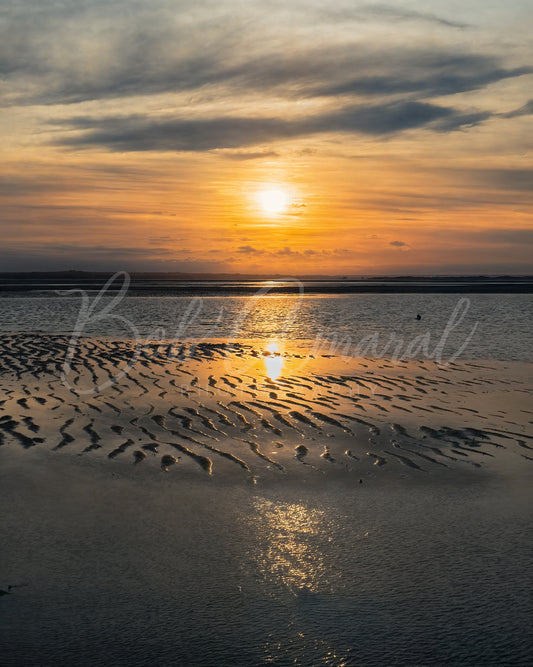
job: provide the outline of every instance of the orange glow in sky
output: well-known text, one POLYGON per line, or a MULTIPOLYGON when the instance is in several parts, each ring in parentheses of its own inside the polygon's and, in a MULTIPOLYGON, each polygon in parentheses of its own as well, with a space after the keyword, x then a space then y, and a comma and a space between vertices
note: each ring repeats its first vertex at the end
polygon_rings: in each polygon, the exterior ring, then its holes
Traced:
POLYGON ((186 1, 176 6, 160 0, 132 10, 127 0, 74 4, 67 13, 60 4, 21 0, 0 10, 0 57, 4 71, 0 112, 2 181, 0 186, 1 226, 0 271, 64 269, 322 275, 530 273, 533 237, 532 194, 531 12, 525 0, 505 5, 474 0, 451 9, 445 0, 434 1, 429 12, 423 0, 414 0, 407 10, 377 2, 358 3, 243 3, 233 0, 209 7, 186 1))

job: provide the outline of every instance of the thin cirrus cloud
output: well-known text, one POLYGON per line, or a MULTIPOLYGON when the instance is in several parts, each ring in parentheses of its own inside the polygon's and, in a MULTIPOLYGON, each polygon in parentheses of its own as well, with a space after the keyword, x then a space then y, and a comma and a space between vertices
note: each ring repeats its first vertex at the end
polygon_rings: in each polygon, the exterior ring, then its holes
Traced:
POLYGON ((363 25, 416 25, 423 37, 421 22, 442 26, 444 36, 467 24, 431 12, 379 3, 334 2, 329 5, 301 0, 264 2, 262 6, 231 1, 222 4, 209 1, 198 4, 181 0, 178 4, 157 0, 148 5, 137 0, 81 1, 69 3, 23 0, 0 7, 0 72, 5 92, 2 105, 43 104, 74 104, 91 101, 215 89, 221 95, 274 92, 288 99, 337 95, 384 96, 409 93, 420 98, 475 90, 503 80, 531 73, 533 69, 525 63, 507 67, 500 56, 490 53, 477 53, 460 45, 451 48, 446 39, 428 41, 420 37, 418 45, 403 41, 400 45, 374 39, 358 26, 363 25), (321 38, 309 41, 309 31, 321 38))
POLYGON ((127 48, 123 53, 119 40, 108 47, 114 64, 111 68, 96 56, 89 73, 84 62, 74 63, 68 58, 56 65, 42 66, 40 52, 28 54, 27 58, 14 58, 18 51, 0 53, 0 70, 8 85, 11 79, 21 84, 5 97, 4 104, 72 104, 89 101, 196 91, 216 90, 219 95, 229 95, 255 93, 280 95, 288 100, 319 97, 358 96, 386 97, 409 94, 415 99, 452 95, 484 88, 491 84, 533 73, 530 66, 505 67, 499 58, 487 54, 453 53, 443 47, 404 49, 400 52, 384 47, 369 46, 306 48, 283 57, 267 48, 261 54, 242 57, 238 50, 222 47, 223 55, 218 51, 161 57, 159 44, 157 50, 148 46, 141 56, 132 57, 127 48))
POLYGON ((383 3, 379 3, 371 5, 369 4, 362 7, 363 12, 366 12, 370 17, 373 16, 383 19, 387 19, 391 21, 420 21, 435 24, 446 27, 464 29, 471 27, 470 24, 451 20, 430 12, 420 11, 398 7, 383 3))
MULTIPOLYGON (((358 3, 351 0, 337 0, 328 4, 321 2, 313 4, 312 0, 293 0, 292 6, 303 10, 307 13, 313 15, 322 22, 333 24, 352 22, 358 24, 362 22, 396 23, 401 21, 432 24, 440 27, 449 28, 466 29, 472 27, 470 23, 450 19, 436 13, 413 9, 404 8, 385 3, 358 3)), ((269 3, 275 7, 286 7, 287 3, 282 0, 269 3)))

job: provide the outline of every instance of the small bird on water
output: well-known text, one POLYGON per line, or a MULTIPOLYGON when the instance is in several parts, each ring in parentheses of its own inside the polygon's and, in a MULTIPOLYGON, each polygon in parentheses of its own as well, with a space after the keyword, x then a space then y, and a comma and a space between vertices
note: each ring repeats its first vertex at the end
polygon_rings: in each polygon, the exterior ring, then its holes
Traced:
POLYGON ((421 320, 422 318, 422 316, 418 313, 416 317, 417 320, 421 320))

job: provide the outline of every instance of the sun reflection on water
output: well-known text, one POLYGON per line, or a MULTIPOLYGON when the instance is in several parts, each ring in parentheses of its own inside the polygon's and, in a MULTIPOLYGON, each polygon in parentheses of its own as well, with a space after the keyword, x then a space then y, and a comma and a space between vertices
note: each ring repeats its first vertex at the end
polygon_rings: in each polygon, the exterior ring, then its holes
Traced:
POLYGON ((316 661, 305 664, 333 665, 340 667, 347 665, 349 649, 333 646, 323 632, 319 621, 322 605, 327 613, 342 575, 336 568, 332 568, 331 535, 335 531, 334 523, 326 511, 311 508, 302 503, 277 502, 255 497, 254 502, 253 525, 256 547, 251 554, 256 568, 266 587, 266 592, 278 602, 292 600, 295 614, 286 632, 274 632, 269 635, 263 647, 265 662, 276 664, 300 664, 301 657, 312 655, 316 661))
POLYGON ((284 362, 284 359, 279 349, 279 343, 275 341, 271 341, 266 347, 263 357, 266 369, 266 373, 269 379, 273 381, 277 380, 280 377, 284 362))
POLYGON ((262 517, 261 530, 261 542, 265 547, 258 557, 258 566, 264 577, 270 580, 274 579, 296 593, 317 592, 319 582, 323 579, 326 569, 324 557, 316 543, 324 528, 325 514, 317 510, 312 510, 301 504, 285 503, 279 504, 259 498, 254 504, 258 514, 262 517))

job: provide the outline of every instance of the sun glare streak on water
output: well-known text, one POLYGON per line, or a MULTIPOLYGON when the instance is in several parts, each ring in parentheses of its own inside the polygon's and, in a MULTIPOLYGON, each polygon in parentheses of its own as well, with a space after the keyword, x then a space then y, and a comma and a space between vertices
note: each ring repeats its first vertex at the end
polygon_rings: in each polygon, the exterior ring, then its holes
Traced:
MULTIPOLYGON (((252 555, 260 578, 265 584, 270 596, 277 600, 285 598, 293 608, 294 617, 287 627, 288 636, 275 633, 270 634, 263 646, 265 662, 276 664, 288 660, 293 651, 288 646, 306 647, 315 658, 317 664, 341 667, 347 664, 347 651, 335 646, 330 637, 325 636, 320 623, 313 620, 313 607, 322 594, 328 594, 337 576, 333 574, 335 568, 324 548, 324 540, 332 526, 327 513, 297 502, 281 503, 257 497, 254 502, 255 516, 254 527, 256 534, 257 549, 252 555)), ((294 664, 299 664, 297 660, 298 650, 294 655, 294 664)))
POLYGON ((268 378, 273 381, 277 380, 280 377, 284 363, 284 359, 280 352, 278 343, 274 341, 268 344, 263 357, 266 369, 266 373, 268 378))
POLYGON ((325 513, 318 510, 311 510, 302 504, 290 503, 276 503, 262 499, 256 499, 254 506, 261 521, 256 526, 262 547, 257 556, 257 564, 262 576, 272 583, 282 584, 296 595, 317 592, 321 582, 326 577, 326 565, 324 556, 319 547, 317 538, 327 529, 325 513))
MULTIPOLYGON (((365 355, 370 337, 375 337, 378 356, 390 356, 391 352, 382 353, 391 336, 402 339, 404 351, 419 336, 429 333, 431 338, 430 350, 436 346, 458 301, 457 294, 354 294, 350 295, 307 295, 303 298, 287 295, 266 296, 259 298, 243 296, 203 296, 197 317, 190 317, 191 297, 161 296, 128 296, 112 310, 118 319, 94 318, 84 327, 83 335, 132 338, 132 328, 124 325, 124 319, 134 324, 142 337, 152 339, 156 330, 164 330, 164 339, 184 339, 193 341, 207 339, 304 341, 308 344, 318 340, 328 354, 365 355), (416 313, 422 313, 422 321, 416 319, 416 313)), ((443 353, 445 357, 452 356, 461 346, 476 322, 478 327, 460 359, 532 360, 533 354, 530 333, 533 321, 532 299, 530 295, 508 294, 469 294, 471 306, 463 321, 448 335, 443 353)), ((0 333, 72 334, 80 312, 80 297, 37 296, 16 296, 0 299, 0 333)), ((107 306, 111 301, 106 297, 101 304, 107 306)), ((367 356, 374 356, 371 348, 367 356)))

